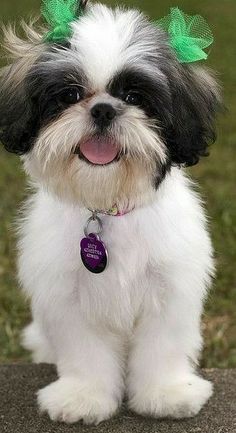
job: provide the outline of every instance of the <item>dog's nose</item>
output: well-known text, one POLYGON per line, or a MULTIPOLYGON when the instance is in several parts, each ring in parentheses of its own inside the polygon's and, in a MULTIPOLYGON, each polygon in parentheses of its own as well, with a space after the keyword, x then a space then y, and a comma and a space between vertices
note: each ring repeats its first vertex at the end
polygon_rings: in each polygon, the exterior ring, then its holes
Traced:
POLYGON ((96 124, 101 127, 104 127, 108 126, 115 117, 117 113, 115 109, 111 104, 103 103, 97 103, 91 110, 91 114, 96 124))

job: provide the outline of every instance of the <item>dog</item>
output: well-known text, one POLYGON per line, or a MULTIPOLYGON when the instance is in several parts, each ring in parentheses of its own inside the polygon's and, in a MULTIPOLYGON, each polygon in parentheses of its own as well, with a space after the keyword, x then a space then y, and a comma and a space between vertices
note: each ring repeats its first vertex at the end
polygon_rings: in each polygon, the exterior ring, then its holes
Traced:
POLYGON ((101 4, 84 4, 82 16, 71 23, 71 35, 63 42, 51 42, 44 37, 45 29, 36 30, 34 25, 23 24, 27 38, 20 39, 11 28, 5 29, 5 44, 12 57, 12 63, 1 70, 1 90, 0 113, 1 140, 7 151, 20 155, 33 190, 19 222, 19 280, 24 292, 31 300, 33 322, 23 331, 23 345, 31 351, 35 362, 55 363, 59 379, 38 391, 39 410, 47 412, 52 420, 74 423, 81 419, 86 424, 98 423, 114 416, 126 395, 129 408, 136 413, 160 418, 167 417, 178 418, 195 416, 212 394, 212 384, 198 375, 197 366, 202 346, 200 324, 204 301, 214 273, 214 259, 207 221, 200 197, 184 169, 195 164, 208 153, 208 145, 215 140, 215 120, 221 98, 218 84, 210 71, 199 65, 181 63, 170 45, 168 34, 139 11, 119 8, 111 9, 101 4))

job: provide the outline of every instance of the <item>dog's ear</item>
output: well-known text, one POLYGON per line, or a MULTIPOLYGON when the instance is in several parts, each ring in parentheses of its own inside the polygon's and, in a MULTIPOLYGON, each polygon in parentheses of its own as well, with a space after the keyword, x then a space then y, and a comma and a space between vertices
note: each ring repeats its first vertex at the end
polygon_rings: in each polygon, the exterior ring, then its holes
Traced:
POLYGON ((38 113, 36 113, 37 108, 33 103, 31 96, 27 90, 26 81, 26 77, 28 72, 41 52, 40 43, 40 36, 30 27, 24 24, 24 29, 27 34, 27 40, 23 40, 17 37, 14 31, 11 27, 4 29, 5 40, 4 45, 11 57, 12 61, 12 65, 6 67, 0 70, 0 141, 8 151, 18 154, 23 154, 29 151, 32 145, 35 133, 37 129, 38 113))
POLYGON ((171 126, 169 125, 165 128, 164 135, 172 163, 181 165, 190 166, 194 165, 199 162, 200 157, 208 155, 208 145, 216 140, 215 121, 216 114, 220 107, 221 101, 219 87, 212 74, 205 68, 180 65, 178 76, 170 77, 170 83, 172 95, 172 119, 171 126))
POLYGON ((35 108, 30 98, 25 89, 24 82, 14 85, 15 83, 9 80, 8 74, 12 73, 14 78, 14 72, 12 69, 17 68, 14 64, 11 68, 11 72, 9 70, 4 72, 1 78, 0 83, 0 140, 7 151, 21 155, 29 151, 32 145, 34 135, 34 131, 36 131, 37 116, 35 112, 35 108), (6 86, 6 81, 8 82, 6 86))

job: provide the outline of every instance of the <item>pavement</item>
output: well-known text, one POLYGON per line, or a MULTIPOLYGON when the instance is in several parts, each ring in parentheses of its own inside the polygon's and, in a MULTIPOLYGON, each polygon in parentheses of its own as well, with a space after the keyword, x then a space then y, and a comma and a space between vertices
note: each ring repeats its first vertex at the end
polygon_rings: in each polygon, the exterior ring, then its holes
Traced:
POLYGON ((56 379, 56 370, 51 366, 43 364, 39 365, 27 364, 15 364, 11 365, 0 365, 0 433, 98 433, 218 433, 236 433, 236 370, 223 370, 215 369, 202 371, 203 376, 214 382, 215 391, 214 395, 209 402, 195 418, 177 421, 173 420, 159 420, 138 416, 128 411, 124 406, 118 414, 110 420, 104 422, 97 426, 85 426, 80 423, 69 425, 51 422, 47 416, 38 413, 35 395, 36 391, 56 379))

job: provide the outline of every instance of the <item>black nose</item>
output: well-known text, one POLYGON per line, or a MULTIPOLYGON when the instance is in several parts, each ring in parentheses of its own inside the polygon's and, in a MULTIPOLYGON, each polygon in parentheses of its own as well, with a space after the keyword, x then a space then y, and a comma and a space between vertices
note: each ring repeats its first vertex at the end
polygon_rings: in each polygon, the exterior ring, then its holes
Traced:
POLYGON ((115 117, 117 113, 113 106, 111 104, 103 103, 99 103, 94 106, 91 110, 91 114, 94 119, 94 121, 98 126, 103 127, 109 126, 111 122, 115 117))

